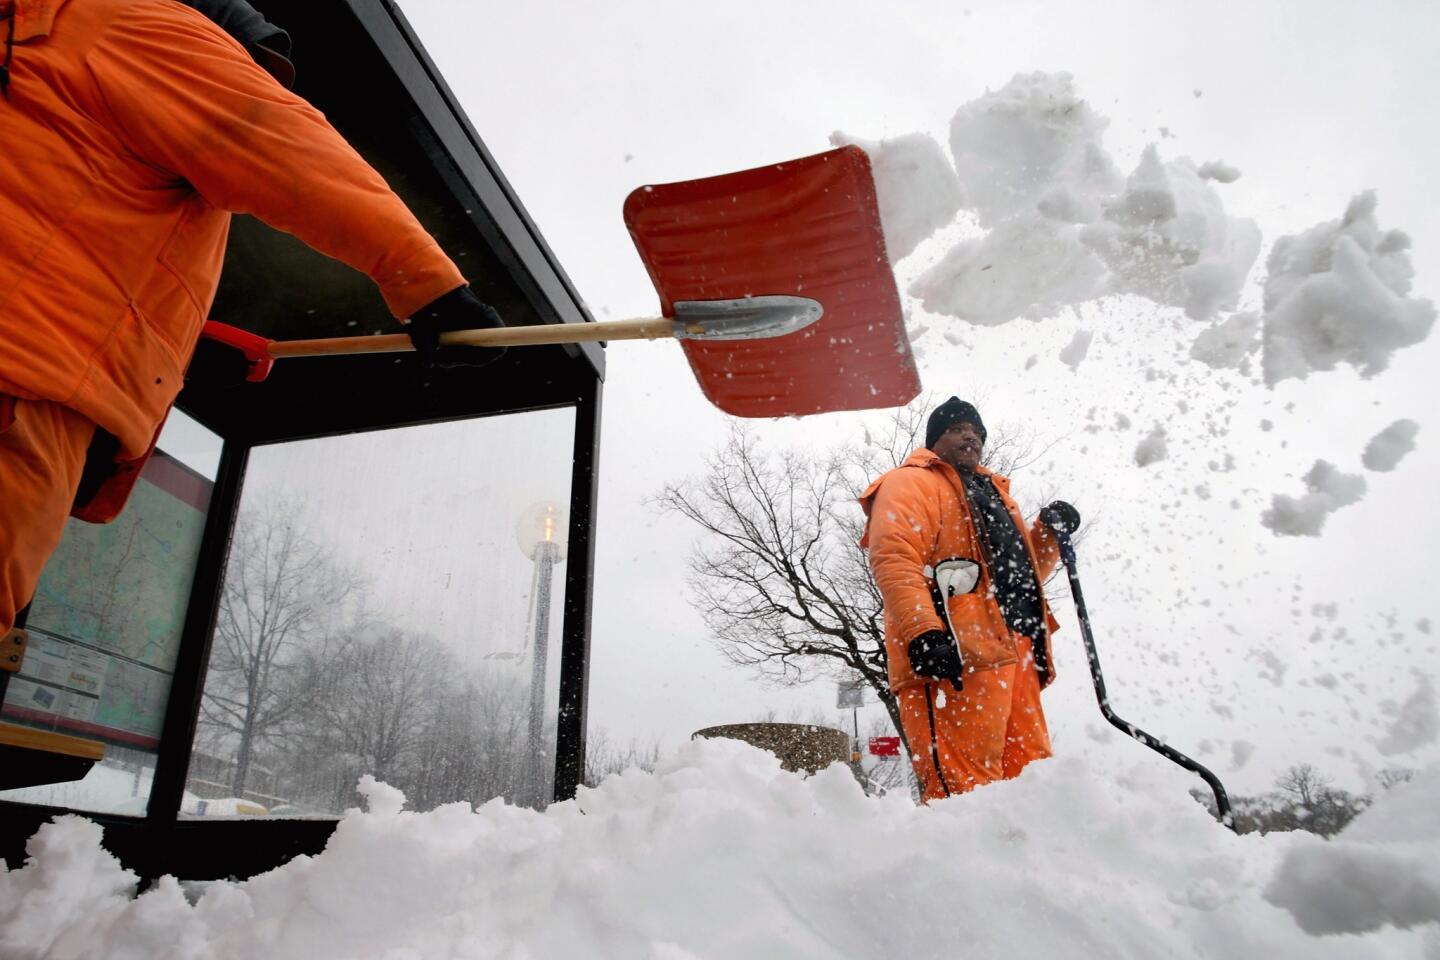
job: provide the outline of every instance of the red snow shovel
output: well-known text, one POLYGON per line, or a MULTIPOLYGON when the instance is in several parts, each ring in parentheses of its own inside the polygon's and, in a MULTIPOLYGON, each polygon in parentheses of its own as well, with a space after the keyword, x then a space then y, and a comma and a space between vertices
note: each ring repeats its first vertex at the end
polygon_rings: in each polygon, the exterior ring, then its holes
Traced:
MULTIPOLYGON (((904 405, 919 393, 920 383, 904 328, 898 294, 886 254, 868 156, 853 145, 797 160, 711 178, 638 188, 625 200, 625 222, 662 301, 662 318, 465 331, 442 334, 440 343, 491 346, 630 339, 680 338, 704 394, 721 410, 742 417, 778 417, 904 405)), ((343 353, 397 352, 412 349, 408 336, 398 335, 264 343, 252 361, 251 380, 263 379, 273 358, 343 353)), ((216 324, 215 333, 237 347, 239 343, 216 324)))
POLYGON ((784 337, 733 344, 688 342, 683 346, 706 397, 719 408, 738 417, 772 417, 900 406, 917 396, 920 386, 884 241, 868 155, 852 146, 792 161, 706 179, 639 188, 626 199, 624 218, 668 315, 679 301, 700 301, 772 294, 810 297, 822 303, 825 317, 805 330, 784 337))

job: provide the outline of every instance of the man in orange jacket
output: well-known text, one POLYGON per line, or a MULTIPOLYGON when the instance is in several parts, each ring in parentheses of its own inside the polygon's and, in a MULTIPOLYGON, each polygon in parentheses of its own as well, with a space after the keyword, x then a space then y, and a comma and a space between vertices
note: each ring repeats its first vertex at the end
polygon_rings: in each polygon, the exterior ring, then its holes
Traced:
POLYGON ((869 486, 860 499, 868 521, 862 540, 884 607, 889 682, 899 701, 902 724, 925 800, 937 799, 1017 774, 1030 761, 1050 756, 1050 743, 1039 692, 1054 679, 1050 637, 1057 627, 1041 587, 1060 559, 1055 530, 1073 531, 1080 524, 1077 510, 1061 500, 1048 505, 1028 528, 1009 493, 1009 480, 980 465, 987 432, 975 406, 952 396, 929 416, 925 446, 869 486))
MULTIPOLYGON (((175 398, 217 288, 231 212, 247 212, 371 276, 427 363, 485 362, 496 354, 437 348, 440 331, 501 325, 494 311, 473 296, 459 270, 380 177, 317 112, 251 58, 288 80, 288 60, 260 41, 249 50, 200 12, 174 0, 0 0, 0 163, 0 591, 0 636, 10 629, 30 597, 74 503, 88 451, 103 440, 119 461, 143 460, 175 398)), ((221 0, 204 0, 207 8, 234 6, 221 0)))

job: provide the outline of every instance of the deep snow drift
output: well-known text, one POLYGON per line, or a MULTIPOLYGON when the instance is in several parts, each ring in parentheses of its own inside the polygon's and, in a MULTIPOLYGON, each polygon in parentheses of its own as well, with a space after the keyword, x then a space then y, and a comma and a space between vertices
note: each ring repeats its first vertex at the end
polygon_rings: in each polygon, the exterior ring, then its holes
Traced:
POLYGON ((549 957, 723 958, 957 957, 994 958, 1116 957, 1413 958, 1440 948, 1434 922, 1440 919, 1440 839, 1432 812, 1440 802, 1440 770, 1398 787, 1331 844, 1302 834, 1234 837, 1186 794, 1198 782, 1160 760, 1143 757, 1119 778, 1066 759, 1032 765, 1020 779, 918 809, 905 797, 866 798, 844 766, 834 766, 809 779, 783 772, 771 755, 731 741, 696 741, 677 750, 653 776, 633 769, 541 814, 492 802, 475 811, 460 803, 423 814, 403 813, 397 790, 367 782, 369 812, 346 816, 326 851, 242 883, 209 883, 192 907, 179 884, 167 879, 133 900, 134 878, 99 847, 100 828, 73 815, 46 827, 31 841, 29 865, 0 877, 0 958, 178 958, 281 960, 549 957))

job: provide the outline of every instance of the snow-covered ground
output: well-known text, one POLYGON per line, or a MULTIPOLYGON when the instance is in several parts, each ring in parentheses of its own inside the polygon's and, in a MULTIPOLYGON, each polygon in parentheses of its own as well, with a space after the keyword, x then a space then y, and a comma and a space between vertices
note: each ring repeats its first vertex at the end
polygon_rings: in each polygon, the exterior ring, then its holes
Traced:
POLYGON ((0 956, 8 960, 216 958, 255 960, 624 957, 678 960, 781 958, 1243 958, 1311 960, 1440 957, 1440 769, 1434 768, 1387 794, 1332 843, 1304 834, 1234 837, 1186 794, 1196 781, 1159 759, 1144 757, 1117 776, 1069 759, 1034 764, 1020 779, 920 808, 902 796, 868 799, 839 764, 809 779, 782 771, 772 756, 733 741, 689 742, 664 760, 655 775, 631 769, 542 814, 493 802, 474 810, 461 803, 423 814, 404 813, 399 792, 372 781, 362 784, 369 810, 346 816, 325 851, 242 883, 216 882, 188 891, 170 879, 132 899, 136 879, 102 849, 100 827, 72 815, 47 826, 31 841, 28 865, 0 876, 0 956))

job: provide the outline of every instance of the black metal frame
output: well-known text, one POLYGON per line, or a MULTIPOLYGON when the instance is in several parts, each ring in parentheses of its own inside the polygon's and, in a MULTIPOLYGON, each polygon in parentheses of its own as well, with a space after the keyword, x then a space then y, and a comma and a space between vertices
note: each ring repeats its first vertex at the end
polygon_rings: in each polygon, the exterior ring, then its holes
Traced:
MULTIPOLYGON (((145 818, 78 812, 104 826, 106 847, 145 879, 167 874, 190 879, 254 875, 302 853, 319 853, 335 827, 334 819, 179 820, 227 557, 251 449, 259 444, 564 406, 575 408, 569 542, 566 570, 553 798, 570 799, 583 779, 600 416, 604 359, 599 344, 514 349, 492 368, 424 373, 386 357, 321 358, 280 363, 269 381, 242 394, 186 389, 177 405, 225 440, 205 525, 166 713, 148 811, 145 818)), ((351 130, 329 110, 326 95, 346 96, 349 77, 323 74, 327 61, 340 73, 360 70, 375 124, 393 137, 402 124, 409 158, 419 146, 427 167, 413 172, 424 193, 413 197, 396 184, 406 201, 427 203, 448 241, 498 269, 477 276, 461 262, 472 284, 487 284, 510 322, 578 323, 590 320, 582 302, 404 18, 387 0, 313 0, 276 16, 297 35, 302 93, 323 109, 347 137, 376 138, 376 130, 351 130), (307 33, 334 41, 325 52, 307 44, 307 33), (320 85, 305 89, 306 71, 320 71, 320 85)), ((223 287, 216 306, 243 311, 255 270, 296 250, 256 225, 238 221, 226 266, 232 294, 223 287)), ((25 841, 44 823, 66 810, 0 801, 0 855, 14 868, 23 863, 25 841)), ((370 327, 392 321, 376 314, 374 294, 346 289, 341 294, 370 327)), ((351 109, 350 122, 372 122, 351 109)))

